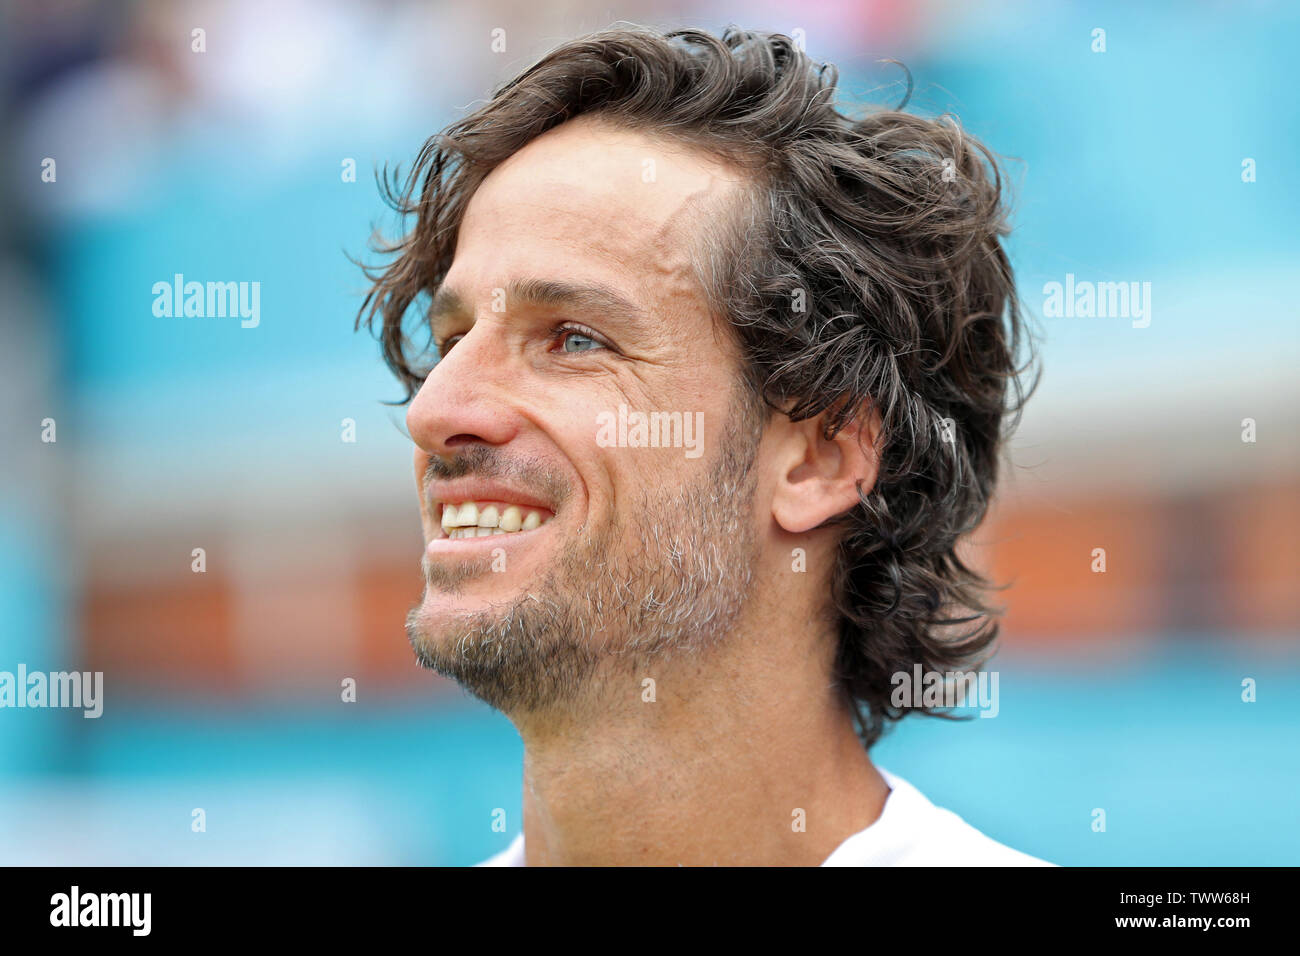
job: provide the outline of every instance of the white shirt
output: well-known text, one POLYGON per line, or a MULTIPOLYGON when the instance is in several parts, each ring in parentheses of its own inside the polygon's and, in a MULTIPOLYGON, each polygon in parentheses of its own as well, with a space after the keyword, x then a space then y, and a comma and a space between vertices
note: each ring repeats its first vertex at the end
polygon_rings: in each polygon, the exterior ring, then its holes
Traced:
MULTIPOLYGON (((821 865, 828 866, 1046 866, 1055 865, 1000 844, 982 833, 951 811, 936 806, 911 784, 881 768, 877 768, 890 787, 881 816, 868 827, 846 839, 821 865)), ((521 832, 506 849, 482 862, 478 866, 525 866, 524 837, 521 832)))

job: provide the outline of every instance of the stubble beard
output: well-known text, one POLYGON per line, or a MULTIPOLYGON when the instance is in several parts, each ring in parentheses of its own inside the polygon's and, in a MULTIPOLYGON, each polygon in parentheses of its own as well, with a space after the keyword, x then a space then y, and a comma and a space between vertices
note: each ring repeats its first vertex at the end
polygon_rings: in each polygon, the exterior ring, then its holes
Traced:
MULTIPOLYGON (((659 494, 647 489, 637 507, 603 530, 583 529, 541 581, 513 601, 435 624, 414 609, 407 618, 407 634, 420 664, 458 682, 466 691, 511 717, 561 712, 574 719, 586 711, 599 713, 608 694, 641 694, 643 678, 656 676, 674 657, 699 654, 720 643, 733 630, 750 596, 756 552, 752 510, 756 479, 753 468, 759 437, 754 417, 738 406, 733 412, 713 468, 701 478, 659 494)), ((470 570, 426 567, 427 586, 455 590, 470 570)), ((491 467, 490 456, 477 461, 491 467)))

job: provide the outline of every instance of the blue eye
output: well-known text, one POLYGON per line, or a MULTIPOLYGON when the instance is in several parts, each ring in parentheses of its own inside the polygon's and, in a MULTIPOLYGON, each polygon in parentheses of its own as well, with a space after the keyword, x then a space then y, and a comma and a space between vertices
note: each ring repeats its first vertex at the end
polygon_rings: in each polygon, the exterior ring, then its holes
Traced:
POLYGON ((564 337, 562 351, 571 353, 588 351, 605 347, 589 335, 572 329, 563 329, 562 333, 564 337))

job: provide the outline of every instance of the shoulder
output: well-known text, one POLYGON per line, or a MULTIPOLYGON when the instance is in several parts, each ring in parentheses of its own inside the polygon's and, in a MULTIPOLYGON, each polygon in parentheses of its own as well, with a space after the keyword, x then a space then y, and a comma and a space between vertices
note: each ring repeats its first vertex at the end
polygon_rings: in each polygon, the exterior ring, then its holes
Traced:
POLYGON ((878 768, 891 789, 880 818, 869 827, 846 840, 822 865, 831 866, 1051 866, 1055 865, 997 842, 968 823, 952 811, 936 806, 916 788, 902 778, 878 768))

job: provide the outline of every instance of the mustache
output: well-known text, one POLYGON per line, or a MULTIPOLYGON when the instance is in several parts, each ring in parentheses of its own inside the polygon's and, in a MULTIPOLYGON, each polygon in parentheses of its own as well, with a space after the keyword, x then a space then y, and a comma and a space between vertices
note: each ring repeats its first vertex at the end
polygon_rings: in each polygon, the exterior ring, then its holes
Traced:
POLYGON ((449 480, 469 476, 506 481, 529 488, 557 506, 564 503, 570 495, 570 484, 557 472, 539 459, 508 456, 500 449, 482 444, 472 446, 451 456, 429 455, 424 474, 425 489, 434 480, 449 480))

